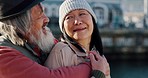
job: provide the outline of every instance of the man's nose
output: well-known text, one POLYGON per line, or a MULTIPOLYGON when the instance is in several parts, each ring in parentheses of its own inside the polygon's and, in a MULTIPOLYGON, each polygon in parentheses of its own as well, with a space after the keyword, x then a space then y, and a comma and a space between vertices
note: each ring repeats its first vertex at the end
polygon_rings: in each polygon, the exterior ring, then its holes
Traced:
POLYGON ((44 22, 49 22, 50 20, 44 12, 44 22))

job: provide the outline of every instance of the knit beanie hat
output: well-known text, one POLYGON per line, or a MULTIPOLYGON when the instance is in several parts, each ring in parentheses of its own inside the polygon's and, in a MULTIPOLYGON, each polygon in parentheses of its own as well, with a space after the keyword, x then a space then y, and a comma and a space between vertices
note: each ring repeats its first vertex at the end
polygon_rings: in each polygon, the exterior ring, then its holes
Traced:
POLYGON ((93 17, 94 18, 96 23, 97 23, 97 19, 96 16, 91 7, 86 0, 65 0, 61 5, 59 9, 59 25, 62 32, 63 32, 63 26, 62 26, 65 16, 70 12, 77 9, 84 9, 88 11, 93 17))

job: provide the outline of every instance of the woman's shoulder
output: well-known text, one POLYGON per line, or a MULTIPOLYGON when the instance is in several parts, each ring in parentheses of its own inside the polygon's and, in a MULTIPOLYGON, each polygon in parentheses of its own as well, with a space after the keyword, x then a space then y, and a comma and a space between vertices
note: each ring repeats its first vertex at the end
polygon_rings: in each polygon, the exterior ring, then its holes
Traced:
POLYGON ((64 42, 58 42, 57 45, 56 43, 54 47, 59 48, 63 48, 69 46, 64 42))
POLYGON ((69 45, 64 42, 59 42, 57 43, 56 43, 52 50, 53 53, 53 51, 56 52, 62 52, 68 50, 70 50, 69 46, 67 46, 69 45))

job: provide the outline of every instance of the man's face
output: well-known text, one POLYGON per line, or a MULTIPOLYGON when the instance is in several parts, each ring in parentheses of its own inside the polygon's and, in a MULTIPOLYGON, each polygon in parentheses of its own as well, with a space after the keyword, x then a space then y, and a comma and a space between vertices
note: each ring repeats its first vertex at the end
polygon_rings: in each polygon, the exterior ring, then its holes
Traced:
POLYGON ((36 32, 36 31, 41 30, 42 30, 42 32, 46 35, 48 31, 48 30, 45 29, 45 28, 49 21, 48 17, 46 16, 43 10, 43 6, 40 4, 39 4, 35 6, 31 9, 31 15, 32 13, 31 17, 32 15, 31 19, 32 17, 32 26, 33 24, 32 29, 33 29, 32 33, 38 38, 38 36, 36 32))
POLYGON ((49 21, 48 17, 44 14, 42 5, 40 4, 39 4, 35 6, 31 9, 31 14, 32 18, 31 16, 32 22, 31 27, 29 31, 29 38, 31 41, 33 43, 39 46, 43 51, 48 52, 49 52, 54 43, 54 38, 49 28, 47 27, 46 27, 49 21))

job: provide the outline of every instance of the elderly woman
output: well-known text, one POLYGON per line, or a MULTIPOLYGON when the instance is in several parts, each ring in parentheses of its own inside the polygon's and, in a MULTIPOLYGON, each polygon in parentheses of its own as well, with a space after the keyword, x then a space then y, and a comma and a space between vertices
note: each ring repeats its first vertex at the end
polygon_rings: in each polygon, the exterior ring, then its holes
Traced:
POLYGON ((54 69, 63 66, 77 65, 83 62, 88 61, 90 60, 87 58, 90 53, 94 54, 97 53, 98 53, 96 59, 97 60, 101 60, 103 64, 101 65, 105 66, 106 70, 102 71, 106 76, 106 78, 110 78, 110 74, 109 65, 106 59, 103 54, 103 50, 102 43, 97 26, 97 19, 95 14, 88 3, 84 0, 65 0, 61 5, 59 11, 59 23, 62 34, 61 42, 57 43, 53 49, 52 50, 45 64, 47 66, 51 69, 54 69))

